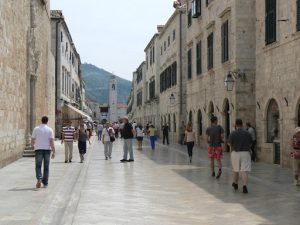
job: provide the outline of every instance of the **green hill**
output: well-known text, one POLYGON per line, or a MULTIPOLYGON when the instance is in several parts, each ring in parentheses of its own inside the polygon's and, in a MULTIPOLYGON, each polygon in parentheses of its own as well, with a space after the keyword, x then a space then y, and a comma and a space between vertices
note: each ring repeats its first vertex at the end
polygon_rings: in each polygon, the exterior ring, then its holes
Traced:
MULTIPOLYGON (((91 64, 90 64, 85 63, 81 65, 81 68, 86 87, 86 96, 91 100, 100 103, 108 103, 109 101, 109 82, 111 74, 111 73, 103 69, 101 69, 91 64)), ((118 99, 118 103, 126 103, 131 89, 132 85, 131 81, 126 80, 117 76, 117 83, 118 99)))

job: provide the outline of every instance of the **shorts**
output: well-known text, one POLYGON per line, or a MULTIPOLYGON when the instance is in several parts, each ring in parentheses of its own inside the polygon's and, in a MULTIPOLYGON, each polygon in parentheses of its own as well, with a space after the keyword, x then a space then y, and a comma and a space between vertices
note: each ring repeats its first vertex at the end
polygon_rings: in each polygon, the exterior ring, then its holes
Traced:
POLYGON ((143 137, 136 137, 137 141, 143 141, 143 137))
POLYGON ((86 142, 84 142, 78 141, 78 145, 79 153, 81 154, 85 154, 86 152, 86 142))
POLYGON ((212 159, 221 159, 223 156, 223 148, 221 147, 209 147, 208 150, 208 157, 212 159))
POLYGON ((232 167, 234 172, 250 172, 251 170, 251 156, 249 151, 244 151, 240 152, 232 151, 231 153, 231 157, 232 167))
POLYGON ((300 167, 300 159, 294 159, 293 157, 293 166, 294 174, 299 175, 300 167))

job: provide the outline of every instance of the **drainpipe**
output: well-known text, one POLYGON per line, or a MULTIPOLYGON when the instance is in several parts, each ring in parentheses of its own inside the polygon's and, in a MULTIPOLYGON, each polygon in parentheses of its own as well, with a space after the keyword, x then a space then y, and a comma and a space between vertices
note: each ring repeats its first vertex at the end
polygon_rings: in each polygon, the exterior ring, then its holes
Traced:
POLYGON ((182 13, 183 12, 179 11, 180 15, 179 20, 180 18, 179 25, 180 26, 179 29, 180 35, 179 46, 180 64, 180 78, 179 76, 180 89, 179 102, 180 106, 179 110, 180 120, 180 124, 182 120, 183 108, 183 74, 182 57, 183 59, 182 52, 182 13))
MULTIPOLYGON (((59 36, 59 27, 60 21, 59 19, 56 23, 56 38, 55 55, 55 115, 57 118, 56 112, 57 114, 58 104, 58 75, 59 77, 58 70, 58 44, 60 39, 59 36)), ((58 124, 55 124, 55 129, 57 132, 57 128, 58 124)), ((58 135, 57 133, 56 136, 58 135)))

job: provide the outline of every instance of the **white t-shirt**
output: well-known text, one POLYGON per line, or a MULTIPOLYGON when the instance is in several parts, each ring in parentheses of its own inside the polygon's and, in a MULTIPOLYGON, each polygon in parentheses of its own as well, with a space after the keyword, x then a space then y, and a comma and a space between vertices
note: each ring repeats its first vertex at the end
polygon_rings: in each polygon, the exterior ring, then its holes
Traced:
POLYGON ((139 137, 143 137, 144 135, 143 130, 138 127, 136 129, 136 136, 139 137))
POLYGON ((51 150, 50 141, 54 139, 54 134, 52 129, 45 124, 42 124, 34 128, 32 135, 32 138, 36 140, 35 141, 34 150, 51 150))
POLYGON ((114 135, 115 132, 114 132, 113 128, 109 127, 110 128, 104 128, 103 131, 102 135, 104 143, 105 142, 110 142, 110 137, 109 132, 114 135))
POLYGON ((192 132, 185 131, 186 137, 186 142, 195 142, 194 135, 196 133, 192 132))

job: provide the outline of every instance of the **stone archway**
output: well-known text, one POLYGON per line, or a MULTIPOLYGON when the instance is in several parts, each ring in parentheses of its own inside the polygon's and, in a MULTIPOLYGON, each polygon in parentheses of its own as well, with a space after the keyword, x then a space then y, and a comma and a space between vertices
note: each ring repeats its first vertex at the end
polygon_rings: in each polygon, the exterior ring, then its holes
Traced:
POLYGON ((280 123, 279 125, 280 114, 279 107, 275 99, 271 99, 268 105, 266 113, 267 113, 266 119, 267 142, 269 143, 273 143, 274 145, 274 164, 280 164, 281 160, 280 138, 280 123))

